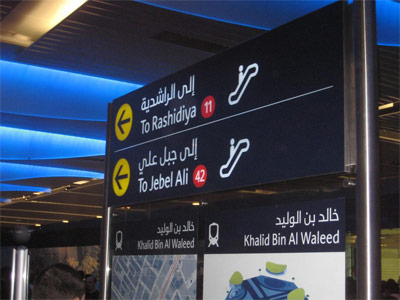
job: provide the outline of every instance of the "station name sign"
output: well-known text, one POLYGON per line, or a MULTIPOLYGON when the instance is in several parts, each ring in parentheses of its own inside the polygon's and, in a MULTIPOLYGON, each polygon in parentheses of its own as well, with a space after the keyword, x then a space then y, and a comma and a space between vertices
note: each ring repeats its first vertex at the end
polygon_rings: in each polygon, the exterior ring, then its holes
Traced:
POLYGON ((249 209, 227 213, 220 213, 214 216, 207 216, 205 231, 206 243, 205 252, 209 254, 228 253, 263 253, 304 252, 341 252, 345 250, 345 202, 343 198, 299 202, 294 204, 288 204, 249 209))
POLYGON ((116 224, 113 229, 112 248, 114 251, 114 255, 152 255, 187 254, 193 254, 197 253, 197 244, 198 228, 197 219, 192 217, 172 217, 164 219, 149 220, 138 222, 127 222, 121 225, 116 224))
POLYGON ((344 171, 343 29, 342 4, 339 2, 287 24, 153 83, 115 100, 112 106, 111 124, 113 128, 110 143, 109 162, 109 205, 122 205, 167 199, 226 190, 272 182, 344 171))

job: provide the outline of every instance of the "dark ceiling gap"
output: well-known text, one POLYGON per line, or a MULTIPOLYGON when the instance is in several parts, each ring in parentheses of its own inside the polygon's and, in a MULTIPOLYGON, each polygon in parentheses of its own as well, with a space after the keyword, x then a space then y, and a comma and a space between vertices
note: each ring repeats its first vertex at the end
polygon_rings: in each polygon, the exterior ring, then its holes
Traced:
POLYGON ((152 35, 152 39, 177 45, 189 48, 195 49, 212 53, 217 53, 221 51, 225 50, 229 47, 223 45, 210 42, 192 37, 185 36, 175 32, 163 31, 153 36, 152 35))

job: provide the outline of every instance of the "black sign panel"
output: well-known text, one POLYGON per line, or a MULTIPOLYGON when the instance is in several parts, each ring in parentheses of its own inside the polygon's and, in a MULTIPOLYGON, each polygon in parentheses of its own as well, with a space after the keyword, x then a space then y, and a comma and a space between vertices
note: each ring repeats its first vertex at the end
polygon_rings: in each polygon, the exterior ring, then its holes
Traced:
POLYGON ((111 142, 109 204, 116 205, 144 202, 231 189, 265 183, 344 171, 343 67, 342 3, 335 4, 265 34, 131 93, 114 101, 111 120, 113 128, 111 142))
POLYGON ((180 254, 197 254, 197 219, 192 217, 172 217, 168 218, 149 221, 133 222, 127 222, 120 225, 116 224, 113 228, 111 241, 112 249, 114 249, 114 255, 145 255, 180 254))
POLYGON ((264 207, 260 208, 221 213, 207 218, 205 229, 206 244, 205 253, 268 253, 297 252, 340 252, 345 251, 345 207, 343 198, 325 200, 301 202, 299 203, 264 207))

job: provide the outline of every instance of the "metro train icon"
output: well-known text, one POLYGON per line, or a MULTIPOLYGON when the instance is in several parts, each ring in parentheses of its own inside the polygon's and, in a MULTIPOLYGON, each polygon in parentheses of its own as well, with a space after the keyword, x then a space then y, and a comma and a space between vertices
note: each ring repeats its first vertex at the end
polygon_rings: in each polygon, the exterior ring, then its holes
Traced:
POLYGON ((116 245, 115 250, 124 250, 122 249, 123 239, 123 232, 120 230, 116 232, 116 245))
POLYGON ((213 246, 219 247, 218 241, 219 239, 219 224, 214 222, 209 225, 209 243, 208 247, 213 246))

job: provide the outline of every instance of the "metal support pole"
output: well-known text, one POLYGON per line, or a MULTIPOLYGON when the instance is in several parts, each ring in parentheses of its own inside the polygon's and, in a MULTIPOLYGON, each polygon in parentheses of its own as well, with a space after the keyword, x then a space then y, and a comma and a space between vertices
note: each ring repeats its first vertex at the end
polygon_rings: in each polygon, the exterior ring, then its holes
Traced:
POLYGON ((18 247, 16 255, 16 265, 15 288, 15 300, 24 300, 28 299, 28 295, 27 291, 29 272, 29 262, 28 249, 23 246, 18 247))
POLYGON ((359 64, 358 81, 357 126, 358 133, 357 144, 357 248, 357 299, 381 299, 380 289, 381 265, 380 252, 380 236, 379 171, 378 130, 377 113, 378 109, 377 96, 376 21, 375 0, 356 0, 357 27, 359 64))
POLYGON ((110 230, 112 211, 112 207, 107 207, 105 215, 103 218, 103 230, 104 232, 102 246, 102 267, 101 286, 101 290, 100 299, 104 300, 108 299, 109 290, 110 276, 110 255, 109 251, 110 247, 110 230))
POLYGON ((10 289, 10 300, 14 300, 15 290, 16 272, 16 261, 17 249, 15 248, 13 248, 12 255, 12 267, 11 272, 10 289))
POLYGON ((108 197, 109 173, 109 165, 110 143, 112 126, 111 121, 111 116, 112 104, 108 104, 108 116, 107 137, 106 152, 105 169, 104 190, 103 213, 102 230, 101 249, 102 253, 101 260, 101 271, 100 294, 100 299, 105 300, 108 298, 109 291, 110 275, 110 234, 111 226, 112 208, 108 206, 108 197))

